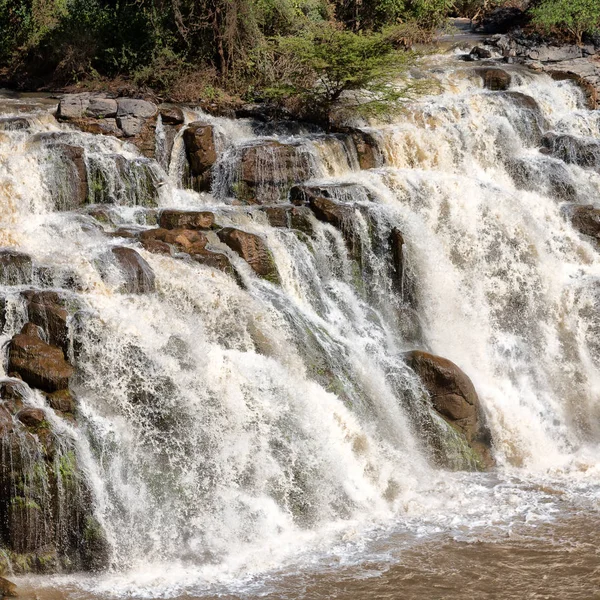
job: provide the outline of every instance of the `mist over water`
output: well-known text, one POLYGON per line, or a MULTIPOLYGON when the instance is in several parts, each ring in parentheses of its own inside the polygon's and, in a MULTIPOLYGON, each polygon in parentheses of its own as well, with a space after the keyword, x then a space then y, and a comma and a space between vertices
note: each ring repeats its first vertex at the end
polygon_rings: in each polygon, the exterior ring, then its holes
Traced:
MULTIPOLYGON (((426 597, 418 578, 433 582, 462 567, 457 548, 483 544, 495 565, 520 552, 536 564, 563 564, 549 549, 570 539, 587 583, 567 598, 589 598, 600 583, 592 532, 600 524, 600 344, 600 255, 592 240, 578 233, 567 218, 573 204, 594 204, 600 193, 600 172, 541 152, 542 135, 550 131, 590 140, 600 135, 600 117, 585 108, 583 93, 570 82, 557 82, 544 75, 514 70, 509 92, 489 92, 473 69, 442 56, 429 67, 444 92, 417 101, 393 123, 365 128, 377 141, 381 164, 361 172, 356 152, 341 139, 312 132, 262 131, 247 120, 234 121, 190 112, 187 120, 204 119, 217 126, 220 153, 210 194, 185 190, 183 141, 176 139, 170 161, 159 152, 159 162, 141 158, 134 147, 109 137, 79 133, 57 123, 45 107, 31 104, 27 130, 0 130, 0 243, 30 254, 38 264, 47 266, 55 289, 64 290, 75 280, 77 311, 70 326, 80 426, 66 428, 92 487, 95 515, 106 531, 111 550, 111 570, 104 574, 28 578, 22 583, 49 600, 58 592, 69 598, 292 597, 386 597, 379 584, 405 589, 407 598, 426 597), (146 205, 150 187, 157 207, 212 210, 220 227, 232 225, 262 237, 274 257, 280 285, 261 278, 214 234, 210 247, 229 256, 239 278, 193 262, 150 253, 135 245, 156 275, 156 293, 121 294, 122 277, 109 255, 109 248, 136 242, 105 235, 118 226, 151 227, 157 210, 146 205), (425 411, 419 379, 403 362, 402 353, 417 348, 452 360, 472 378, 492 434, 497 468, 489 474, 441 470, 417 431, 415 412, 425 411), (237 206, 231 197, 242 179, 241 150, 269 139, 299 145, 302 170, 352 208, 346 232, 309 216, 312 235, 270 226, 261 209, 237 206), (50 143, 54 135, 84 148, 87 173, 99 173, 98 203, 110 202, 110 222, 102 227, 89 215, 65 204, 68 190, 50 143), (405 273, 399 287, 383 250, 394 227, 403 232, 405 273), (353 260, 344 233, 350 232, 360 260, 353 260), (549 554, 532 558, 542 545, 549 554)), ((27 320, 18 285, 2 289, 10 310, 0 340, 6 343, 27 320)), ((277 163, 264 158, 264 194, 272 194, 277 163)), ((479 590, 475 581, 463 581, 445 594, 459 599, 462 588, 479 590)), ((501 574, 491 573, 484 589, 492 595, 501 574)), ((535 570, 520 573, 525 587, 535 570)), ((7 100, 0 111, 18 113, 7 100)), ((471 568, 486 569, 469 555, 471 568)))

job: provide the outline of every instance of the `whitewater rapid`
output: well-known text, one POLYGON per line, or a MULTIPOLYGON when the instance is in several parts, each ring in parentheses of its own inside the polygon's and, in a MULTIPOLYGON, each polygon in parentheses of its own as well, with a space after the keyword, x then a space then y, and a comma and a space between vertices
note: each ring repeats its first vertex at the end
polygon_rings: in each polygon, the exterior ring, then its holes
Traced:
MULTIPOLYGON (((17 248, 53 270, 57 290, 69 276, 78 280, 78 319, 71 324, 77 372, 73 388, 78 399, 79 426, 66 432, 77 446, 94 493, 95 512, 110 541, 112 571, 100 576, 56 576, 52 585, 89 592, 91 597, 128 596, 150 598, 257 591, 270 588, 282 573, 397 558, 380 540, 400 535, 404 544, 446 531, 457 539, 504 534, 518 525, 553 521, 567 497, 569 510, 598 510, 600 499, 599 287, 600 256, 593 242, 576 231, 565 216, 570 203, 591 204, 600 192, 599 173, 540 153, 540 136, 549 130, 592 139, 600 136, 600 116, 585 108, 583 93, 570 82, 515 69, 509 92, 489 92, 473 70, 449 57, 438 57, 428 71, 442 83, 442 93, 416 101, 393 123, 364 126, 377 140, 383 164, 365 172, 339 140, 309 133, 266 137, 302 145, 316 184, 354 184, 345 200, 355 203, 353 226, 360 240, 363 264, 358 274, 340 231, 313 218, 311 240, 291 230, 271 227, 262 213, 232 206, 240 148, 262 140, 247 120, 234 121, 191 111, 188 120, 207 119, 219 130, 221 152, 211 194, 182 189, 183 145, 176 139, 169 168, 140 158, 135 148, 114 139, 77 132, 57 123, 46 108, 29 108, 30 130, 0 132, 0 244, 17 248), (158 207, 212 210, 222 226, 233 225, 264 238, 276 262, 280 285, 258 278, 242 259, 216 240, 214 248, 229 255, 240 280, 211 268, 138 249, 156 274, 156 293, 144 295, 119 294, 120 276, 100 270, 110 246, 130 242, 105 235, 117 226, 150 227, 154 212, 138 201, 145 179, 112 182, 111 224, 100 227, 84 211, 55 211, 50 182, 57 168, 35 135, 61 132, 86 149, 86 162, 110 173, 115 154, 146 166, 158 182, 158 207), (402 353, 418 347, 454 361, 472 378, 492 433, 497 468, 491 473, 448 472, 435 467, 408 414, 420 390, 418 379, 403 363, 402 353), (398 295, 377 244, 393 226, 404 236, 405 293, 398 295), (558 172, 572 195, 560 197, 549 181, 558 172), (534 98, 535 108, 518 94, 534 98)), ((11 311, 1 338, 5 343, 26 320, 15 288, 3 290, 11 311)))

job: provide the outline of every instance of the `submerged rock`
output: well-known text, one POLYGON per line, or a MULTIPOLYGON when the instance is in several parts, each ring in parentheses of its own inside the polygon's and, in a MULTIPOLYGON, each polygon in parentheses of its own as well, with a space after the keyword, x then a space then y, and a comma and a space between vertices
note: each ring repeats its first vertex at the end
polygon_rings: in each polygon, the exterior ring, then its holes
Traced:
POLYGON ((454 363, 444 358, 420 351, 413 351, 405 354, 405 361, 417 374, 428 393, 433 408, 449 424, 462 435, 480 459, 482 466, 489 467, 495 464, 491 455, 491 437, 484 418, 477 393, 469 377, 454 363))
POLYGON ((600 169, 600 142, 594 139, 588 138, 581 138, 566 134, 547 133, 542 139, 543 148, 551 155, 561 159, 568 164, 576 164, 583 167, 593 168, 597 170, 600 169))
POLYGON ((276 141, 266 141, 245 147, 241 151, 239 169, 239 180, 235 185, 234 193, 240 201, 250 204, 272 204, 286 200, 289 189, 294 185, 310 178, 315 171, 314 158, 306 147, 298 144, 286 144, 276 141))
POLYGON ((492 91, 505 91, 510 87, 512 76, 505 70, 498 68, 482 68, 476 70, 477 73, 483 81, 484 87, 492 91))
POLYGON ((259 236, 234 228, 229 227, 219 230, 217 234, 220 240, 242 257, 259 276, 274 283, 279 283, 279 276, 275 262, 271 253, 265 243, 259 236))
POLYGON ((13 249, 7 248, 0 250, 0 285, 16 285, 31 284, 33 276, 33 261, 29 255, 13 249))

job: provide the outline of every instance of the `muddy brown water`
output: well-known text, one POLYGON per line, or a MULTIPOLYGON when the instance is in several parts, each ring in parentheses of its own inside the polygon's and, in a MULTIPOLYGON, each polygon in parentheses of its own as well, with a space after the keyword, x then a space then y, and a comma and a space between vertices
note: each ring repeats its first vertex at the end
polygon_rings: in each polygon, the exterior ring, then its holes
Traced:
MULTIPOLYGON (((435 536, 408 544, 406 534, 391 535, 384 543, 389 557, 384 561, 370 561, 349 565, 332 562, 312 570, 307 569, 265 576, 265 580, 251 585, 242 593, 229 593, 225 590, 215 593, 190 592, 177 596, 177 600, 259 600, 327 599, 348 600, 373 599, 426 600, 439 599, 458 600, 483 599, 520 600, 524 599, 549 600, 600 600, 600 513, 594 511, 563 515, 552 523, 528 524, 497 535, 471 535, 462 540, 446 535, 435 536)), ((40 578, 16 579, 20 587, 20 597, 35 600, 98 600, 105 598, 138 596, 94 594, 84 591, 76 581, 61 584, 40 578)), ((142 597, 155 600, 147 591, 142 597)))

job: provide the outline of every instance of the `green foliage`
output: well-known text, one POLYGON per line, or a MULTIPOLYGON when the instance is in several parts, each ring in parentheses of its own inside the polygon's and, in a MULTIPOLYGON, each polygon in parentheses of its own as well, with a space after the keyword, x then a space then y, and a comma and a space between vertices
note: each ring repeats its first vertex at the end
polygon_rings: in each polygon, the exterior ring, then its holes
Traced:
POLYGON ((547 32, 557 29, 567 32, 574 37, 577 43, 581 45, 583 34, 596 32, 600 26, 600 2, 596 0, 544 0, 538 5, 530 10, 533 17, 533 23, 543 30, 547 32))
POLYGON ((281 102, 292 100, 300 103, 299 111, 315 119, 328 123, 333 110, 339 107, 348 108, 366 115, 380 114, 395 110, 400 106, 399 101, 409 95, 413 85, 394 83, 414 61, 415 55, 409 52, 397 50, 392 42, 393 37, 389 32, 356 34, 327 25, 315 26, 298 36, 279 37, 274 41, 275 55, 287 68, 287 72, 278 74, 278 79, 265 91, 271 99, 281 102))

